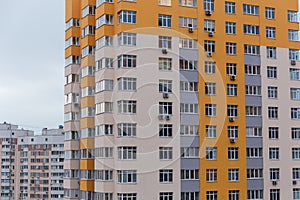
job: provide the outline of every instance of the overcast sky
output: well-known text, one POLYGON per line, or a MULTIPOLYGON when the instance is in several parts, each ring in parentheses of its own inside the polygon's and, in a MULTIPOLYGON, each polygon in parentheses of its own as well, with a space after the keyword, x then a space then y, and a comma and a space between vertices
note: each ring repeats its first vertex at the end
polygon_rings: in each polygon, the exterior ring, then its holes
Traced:
POLYGON ((56 128, 59 124, 63 124, 63 107, 64 99, 63 94, 64 72, 64 0, 0 0, 0 26, 0 75, 0 124, 4 121, 20 125, 27 128, 38 130, 44 127, 52 128, 56 128))

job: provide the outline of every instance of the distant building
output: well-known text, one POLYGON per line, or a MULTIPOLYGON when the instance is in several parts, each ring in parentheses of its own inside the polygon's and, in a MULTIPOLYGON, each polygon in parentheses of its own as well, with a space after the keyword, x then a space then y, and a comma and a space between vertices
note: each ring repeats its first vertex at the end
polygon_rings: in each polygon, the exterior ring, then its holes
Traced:
POLYGON ((25 200, 38 199, 56 200, 63 199, 64 190, 63 189, 63 176, 64 172, 63 168, 64 156, 64 133, 61 126, 60 129, 43 129, 42 135, 34 135, 34 131, 20 129, 17 125, 4 123, 0 125, 0 141, 1 145, 0 149, 1 161, 1 200, 21 199, 25 200))

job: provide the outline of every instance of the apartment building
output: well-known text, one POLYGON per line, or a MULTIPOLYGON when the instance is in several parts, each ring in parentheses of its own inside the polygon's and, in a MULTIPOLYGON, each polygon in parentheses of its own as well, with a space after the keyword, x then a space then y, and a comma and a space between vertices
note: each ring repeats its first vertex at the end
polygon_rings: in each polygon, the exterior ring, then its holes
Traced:
POLYGON ((297 182, 300 170, 297 166, 300 149, 298 142, 300 135, 298 121, 300 83, 298 1, 294 0, 287 2, 247 0, 240 1, 232 0, 199 0, 165 0, 151 1, 129 0, 66 0, 65 93, 65 167, 67 175, 64 180, 65 199, 130 200, 144 199, 175 200, 215 200, 300 199, 300 187, 297 182))
POLYGON ((5 123, 1 123, 0 126, 1 156, 1 199, 5 200, 20 199, 58 200, 63 199, 64 192, 63 183, 63 179, 64 171, 63 167, 64 159, 64 148, 63 144, 64 138, 62 127, 59 129, 43 129, 42 135, 34 135, 33 131, 21 129, 16 125, 5 123))

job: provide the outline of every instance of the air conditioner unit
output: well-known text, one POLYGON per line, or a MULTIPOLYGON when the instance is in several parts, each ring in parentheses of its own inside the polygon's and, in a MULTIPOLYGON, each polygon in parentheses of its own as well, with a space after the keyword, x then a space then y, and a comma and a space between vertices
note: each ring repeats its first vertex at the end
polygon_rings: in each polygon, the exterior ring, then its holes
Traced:
POLYGON ((297 183, 296 179, 295 181, 294 179, 292 182, 293 185, 296 185, 297 183))
POLYGON ((235 121, 234 117, 229 117, 229 122, 234 122, 235 121))
POLYGON ((236 141, 236 139, 232 138, 230 139, 230 143, 235 143, 236 141))
POLYGON ((230 80, 234 81, 235 79, 236 81, 236 75, 230 75, 230 80))
POLYGON ((277 180, 272 180, 272 185, 277 185, 277 180))
POLYGON ((212 15, 212 11, 206 10, 205 12, 206 16, 211 16, 212 15))
POLYGON ((188 27, 189 33, 193 33, 194 32, 194 28, 193 27, 189 27, 189 29, 188 27))
POLYGON ((164 99, 169 98, 169 94, 167 93, 163 93, 163 98, 166 98, 164 99))
POLYGON ((167 48, 163 48, 162 51, 163 54, 167 54, 168 52, 167 48))
POLYGON ((159 115, 158 118, 159 120, 163 120, 164 118, 164 116, 163 115, 159 115))
POLYGON ((209 37, 213 37, 214 36, 214 32, 213 31, 209 31, 208 34, 209 37))
POLYGON ((170 120, 171 116, 169 115, 165 115, 165 119, 168 120, 170 120))
POLYGON ((207 57, 212 57, 212 52, 207 52, 207 57))
POLYGON ((291 60, 291 65, 296 65, 296 61, 295 60, 291 60))

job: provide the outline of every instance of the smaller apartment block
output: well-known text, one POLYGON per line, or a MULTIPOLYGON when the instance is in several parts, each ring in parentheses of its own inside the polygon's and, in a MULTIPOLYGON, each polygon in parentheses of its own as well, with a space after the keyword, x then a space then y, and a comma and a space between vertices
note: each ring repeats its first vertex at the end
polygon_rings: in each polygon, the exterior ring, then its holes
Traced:
POLYGON ((0 189, 1 200, 17 200, 21 199, 25 200, 34 199, 47 199, 56 200, 63 199, 64 190, 63 189, 63 178, 64 172, 63 168, 64 156, 64 146, 63 142, 64 138, 64 133, 61 126, 60 129, 49 129, 44 128, 41 135, 34 135, 34 131, 21 129, 16 125, 9 124, 5 123, 0 124, 0 141, 1 145, 0 149, 1 161, 1 191, 0 189))

